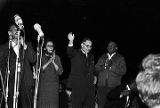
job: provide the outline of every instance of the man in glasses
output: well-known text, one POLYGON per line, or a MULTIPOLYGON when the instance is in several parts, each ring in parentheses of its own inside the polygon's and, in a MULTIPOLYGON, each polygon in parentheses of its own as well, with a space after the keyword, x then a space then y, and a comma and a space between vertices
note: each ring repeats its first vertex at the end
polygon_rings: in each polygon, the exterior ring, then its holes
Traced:
POLYGON ((68 81, 68 86, 69 84, 72 91, 71 97, 72 103, 72 108, 94 108, 95 104, 94 105, 95 97, 95 88, 93 83, 94 77, 93 73, 94 69, 94 57, 90 52, 92 48, 92 41, 88 38, 83 39, 82 43, 81 44, 81 48, 79 49, 74 49, 73 44, 74 38, 74 34, 70 33, 68 35, 69 44, 68 45, 67 52, 69 59, 70 57, 71 63, 71 70, 70 75, 68 81))
POLYGON ((96 72, 98 75, 98 81, 97 85, 98 89, 97 91, 98 103, 98 108, 104 108, 105 103, 106 105, 111 103, 107 98, 107 94, 112 90, 118 86, 121 85, 121 80, 122 76, 126 73, 126 65, 124 57, 117 52, 117 50, 118 48, 116 43, 112 41, 111 40, 108 44, 107 48, 108 52, 102 55, 99 59, 96 65, 95 66, 96 72))

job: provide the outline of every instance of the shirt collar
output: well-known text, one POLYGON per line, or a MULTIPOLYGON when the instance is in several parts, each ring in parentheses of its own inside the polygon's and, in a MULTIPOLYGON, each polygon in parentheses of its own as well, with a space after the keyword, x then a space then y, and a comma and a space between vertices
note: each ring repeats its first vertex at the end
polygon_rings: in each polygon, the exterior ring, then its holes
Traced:
POLYGON ((16 43, 12 41, 11 40, 12 44, 13 49, 16 45, 16 43))
POLYGON ((117 52, 115 52, 111 54, 107 53, 109 61, 116 53, 117 52))

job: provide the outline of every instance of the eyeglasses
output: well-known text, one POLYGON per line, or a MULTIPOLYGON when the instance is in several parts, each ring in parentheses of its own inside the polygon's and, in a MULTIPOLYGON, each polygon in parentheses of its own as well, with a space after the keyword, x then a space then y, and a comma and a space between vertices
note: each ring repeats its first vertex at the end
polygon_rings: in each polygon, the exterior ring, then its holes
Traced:
POLYGON ((92 45, 83 44, 88 48, 92 48, 92 45))
POLYGON ((47 45, 47 47, 53 47, 53 45, 47 45))

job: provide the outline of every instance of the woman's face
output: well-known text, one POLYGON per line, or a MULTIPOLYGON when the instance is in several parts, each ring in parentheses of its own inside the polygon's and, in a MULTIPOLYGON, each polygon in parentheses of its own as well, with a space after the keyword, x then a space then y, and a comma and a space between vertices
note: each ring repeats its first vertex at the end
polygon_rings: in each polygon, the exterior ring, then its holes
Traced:
POLYGON ((53 42, 49 41, 48 41, 46 45, 46 48, 47 52, 52 53, 54 49, 53 44, 53 42))

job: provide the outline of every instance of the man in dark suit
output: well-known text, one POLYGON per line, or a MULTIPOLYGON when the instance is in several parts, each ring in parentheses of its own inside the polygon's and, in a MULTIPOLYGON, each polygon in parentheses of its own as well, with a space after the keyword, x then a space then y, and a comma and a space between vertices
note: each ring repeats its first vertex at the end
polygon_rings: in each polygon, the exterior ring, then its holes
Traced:
POLYGON ((90 52, 90 51, 92 47, 92 42, 89 38, 85 38, 82 42, 81 44, 81 48, 77 50, 73 48, 73 46, 74 34, 70 33, 68 35, 69 42, 67 50, 67 53, 71 61, 71 73, 70 73, 68 81, 72 91, 71 98, 72 104, 72 108, 94 108, 95 104, 94 105, 95 97, 95 88, 93 83, 94 79, 93 70, 94 72, 94 57, 90 52))
MULTIPOLYGON (((34 52, 31 42, 25 43, 23 37, 18 34, 20 34, 17 26, 13 24, 9 28, 8 35, 9 33, 9 42, 7 42, 4 44, 0 46, 0 68, 4 77, 4 82, 8 81, 6 77, 9 75, 8 84, 8 93, 5 94, 8 94, 7 102, 8 108, 13 108, 13 103, 15 80, 16 65, 17 55, 19 55, 19 59, 18 63, 20 67, 16 68, 19 69, 16 71, 21 73, 19 75, 18 73, 19 79, 18 83, 19 89, 16 90, 19 91, 18 96, 18 105, 22 104, 20 108, 31 108, 32 104, 32 89, 34 85, 33 79, 32 66, 36 61, 36 55, 35 50, 34 52), (19 40, 19 48, 18 45, 18 37, 20 37, 19 40)), ((7 83, 4 84, 5 88, 7 87, 7 83)))
POLYGON ((108 45, 107 48, 108 52, 102 55, 99 59, 96 65, 95 66, 96 72, 98 75, 98 85, 97 83, 98 88, 97 92, 98 102, 98 107, 100 108, 104 108, 104 104, 107 104, 108 98, 107 100, 107 95, 111 90, 120 85, 121 85, 121 80, 122 76, 126 73, 126 65, 124 57, 117 52, 118 47, 117 46, 115 42, 111 41, 108 45))

